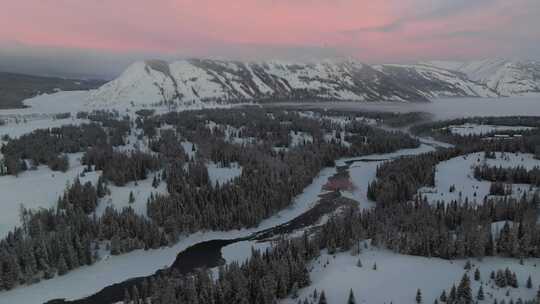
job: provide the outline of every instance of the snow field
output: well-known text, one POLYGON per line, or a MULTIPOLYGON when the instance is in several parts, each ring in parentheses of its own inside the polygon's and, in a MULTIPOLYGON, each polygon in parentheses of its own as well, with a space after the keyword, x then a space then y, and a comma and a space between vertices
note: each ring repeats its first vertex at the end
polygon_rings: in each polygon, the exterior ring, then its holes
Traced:
POLYGON ((82 183, 89 181, 95 184, 99 176, 99 172, 92 172, 86 173, 84 177, 80 177, 85 167, 81 165, 80 160, 82 153, 75 154, 68 154, 70 166, 69 170, 65 173, 51 170, 46 166, 38 166, 36 170, 30 170, 20 173, 18 177, 10 175, 0 176, 1 209, 0 218, 0 237, 4 237, 16 226, 20 226, 20 217, 19 219, 21 205, 28 209, 50 208, 56 206, 58 197, 62 195, 67 185, 72 183, 79 176, 82 183))
MULTIPOLYGON (((458 285, 465 271, 464 266, 467 260, 457 260, 451 261, 438 258, 430 258, 396 254, 390 251, 371 247, 363 250, 359 256, 352 256, 349 252, 339 253, 334 256, 324 253, 311 263, 311 285, 299 291, 299 300, 310 296, 315 288, 320 292, 324 290, 328 303, 347 303, 349 289, 353 290, 357 303, 385 303, 408 304, 416 303, 415 298, 417 289, 421 289, 424 303, 433 303, 435 299, 439 297, 443 289, 448 293, 453 283, 458 285), (363 267, 358 267, 357 263, 360 258, 363 267), (372 270, 375 263, 378 270, 372 270)), ((470 260, 473 266, 468 274, 471 280, 472 295, 476 296, 480 283, 473 279, 474 269, 479 268, 485 296, 485 300, 478 303, 493 303, 493 296, 499 299, 506 299, 507 304, 511 297, 515 301, 520 297, 524 299, 531 299, 535 296, 540 279, 540 259, 528 259, 524 261, 524 265, 520 265, 518 259, 498 258, 489 257, 481 261, 474 259, 470 260), (490 272, 507 268, 516 273, 518 280, 519 288, 497 288, 489 278, 490 272), (525 282, 530 274, 534 288, 530 289, 525 288, 525 282), (505 296, 506 290, 510 290, 510 297, 505 296)), ((280 303, 284 304, 295 304, 298 299, 286 299, 280 303)))
MULTIPOLYGON (((425 187, 419 190, 419 195, 425 196, 431 204, 441 200, 447 204, 454 200, 465 202, 466 197, 470 203, 482 203, 485 197, 489 196, 489 191, 491 182, 482 180, 475 180, 473 171, 474 167, 485 164, 489 166, 500 166, 508 168, 522 166, 529 170, 536 166, 540 166, 540 160, 534 159, 533 154, 516 153, 518 154, 496 152, 496 159, 484 159, 484 152, 480 152, 456 157, 440 163, 436 166, 435 187, 425 187), (450 192, 450 186, 455 186, 455 191, 450 192)), ((519 197, 525 192, 530 192, 530 185, 522 184, 512 184, 512 196, 519 197)))

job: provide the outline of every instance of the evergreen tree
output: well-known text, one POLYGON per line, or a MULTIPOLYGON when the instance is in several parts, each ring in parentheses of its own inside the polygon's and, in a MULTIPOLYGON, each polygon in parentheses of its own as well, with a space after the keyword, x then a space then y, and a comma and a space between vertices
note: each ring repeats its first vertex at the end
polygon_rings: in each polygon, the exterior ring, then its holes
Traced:
POLYGON ((129 204, 133 204, 135 202, 135 198, 133 192, 134 191, 130 191, 129 196, 129 204))
POLYGON ((291 290, 291 297, 294 299, 298 298, 298 283, 295 282, 292 287, 291 290))
POLYGON ((420 289, 417 289, 415 300, 417 304, 421 304, 422 302, 422 294, 420 289))
POLYGON ((449 294, 447 303, 454 303, 457 299, 457 292, 456 287, 457 286, 453 285, 449 294))
POLYGON ((443 290, 439 298, 441 302, 445 302, 447 301, 447 297, 446 292, 447 291, 443 290))
POLYGON ((457 299, 459 303, 466 304, 471 304, 473 300, 472 293, 470 285, 470 280, 466 273, 463 276, 461 281, 457 289, 457 299))
POLYGON ((479 270, 479 268, 476 268, 475 272, 474 273, 474 279, 475 281, 479 281, 481 278, 481 274, 479 270))
POLYGON ((59 259, 58 260, 58 273, 59 275, 63 275, 67 273, 68 271, 68 267, 65 259, 63 255, 60 255, 59 259))
POLYGON ((126 289, 124 289, 124 295, 123 304, 131 304, 131 297, 129 291, 126 289))
POLYGON ((327 302, 324 290, 323 290, 320 295, 320 297, 318 303, 319 304, 328 304, 328 302, 327 302))
POLYGON ((484 300, 484 294, 483 287, 481 284, 480 287, 478 291, 477 298, 479 300, 484 300))
POLYGON ((155 188, 157 188, 159 186, 159 182, 157 176, 158 175, 154 175, 152 183, 152 187, 155 188))
POLYGON ((140 295, 138 289, 136 285, 133 285, 132 291, 131 293, 131 297, 133 301, 134 304, 138 304, 140 299, 140 295))
POLYGON ((350 291, 348 299, 347 304, 356 304, 356 302, 354 294, 352 289, 350 289, 350 291))
POLYGON ((526 283, 526 287, 529 289, 531 289, 533 285, 532 282, 531 276, 529 275, 527 280, 526 283))

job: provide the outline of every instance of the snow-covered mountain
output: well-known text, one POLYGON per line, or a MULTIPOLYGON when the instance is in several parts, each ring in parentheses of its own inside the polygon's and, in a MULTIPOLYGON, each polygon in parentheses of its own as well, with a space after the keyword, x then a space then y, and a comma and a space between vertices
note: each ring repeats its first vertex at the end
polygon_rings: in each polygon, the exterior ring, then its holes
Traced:
POLYGON ((134 63, 116 79, 106 84, 91 94, 89 102, 96 105, 105 104, 133 104, 137 105, 166 103, 187 104, 208 102, 251 101, 261 102, 267 100, 338 100, 361 101, 426 101, 430 98, 442 96, 473 96, 484 97, 497 95, 479 82, 469 80, 462 72, 454 72, 434 66, 400 66, 394 65, 372 66, 351 60, 327 61, 316 63, 290 63, 273 61, 263 62, 249 62, 191 59, 169 63, 154 60, 134 63))
POLYGON ((502 96, 508 96, 521 95, 527 93, 535 93, 540 92, 540 62, 523 60, 488 59, 486 60, 463 62, 439 61, 429 61, 422 64, 454 71, 462 72, 470 79, 484 84, 502 96))
POLYGON ((477 80, 472 80, 464 73, 426 64, 402 65, 392 64, 380 65, 373 67, 387 75, 395 79, 395 81, 415 90, 423 93, 428 97, 463 97, 467 96, 482 97, 496 97, 499 95, 493 90, 477 80))

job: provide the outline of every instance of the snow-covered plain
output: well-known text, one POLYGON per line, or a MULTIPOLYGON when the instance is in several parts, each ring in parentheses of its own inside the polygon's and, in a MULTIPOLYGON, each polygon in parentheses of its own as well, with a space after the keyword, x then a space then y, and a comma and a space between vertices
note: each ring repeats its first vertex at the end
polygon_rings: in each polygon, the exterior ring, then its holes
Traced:
MULTIPOLYGON (((137 214, 145 216, 147 215, 147 201, 151 194, 163 194, 168 193, 166 187, 166 183, 162 181, 157 188, 152 187, 152 183, 154 174, 150 174, 145 180, 140 180, 136 182, 130 182, 121 187, 111 184, 107 185, 111 193, 100 199, 96 211, 96 215, 101 216, 107 207, 114 207, 117 211, 127 207, 131 207, 137 214), (133 193, 134 200, 131 204, 129 201, 130 193, 133 193)), ((101 174, 101 171, 96 171, 100 174, 101 174)))
MULTIPOLYGON (((458 285, 465 271, 464 266, 467 260, 446 260, 397 254, 390 251, 370 247, 363 250, 359 256, 353 256, 348 252, 331 255, 324 253, 311 263, 312 269, 310 273, 312 282, 310 286, 299 291, 300 299, 308 298, 316 288, 320 293, 323 289, 329 303, 347 303, 349 291, 353 290, 357 303, 385 303, 408 304, 416 303, 415 298, 417 289, 421 289, 424 303, 433 303, 435 299, 439 297, 443 289, 448 293, 453 284, 458 285), (359 258, 362 263, 362 267, 356 267, 359 258), (372 269, 376 262, 377 270, 372 269)), ((473 296, 475 296, 481 283, 473 280, 474 269, 479 268, 485 296, 485 300, 479 303, 493 303, 492 295, 498 299, 506 299, 507 304, 512 297, 515 301, 520 297, 524 299, 533 299, 536 293, 537 288, 527 289, 524 284, 530 274, 535 288, 540 281, 540 259, 526 259, 521 266, 518 259, 498 258, 487 257, 480 261, 472 259, 473 268, 469 273, 473 296), (489 279, 490 271, 507 268, 516 273, 519 285, 519 289, 509 288, 491 288, 495 284, 489 279), (510 290, 510 297, 505 296, 506 290, 510 290)), ((298 299, 285 299, 281 304, 295 304, 298 299)))
POLYGON ((0 216, 0 237, 5 237, 9 231, 16 226, 20 226, 20 211, 21 205, 28 209, 49 208, 55 206, 57 201, 58 197, 62 195, 67 185, 72 183, 78 176, 83 184, 88 181, 95 183, 99 175, 95 172, 86 173, 84 177, 79 176, 84 170, 84 166, 80 164, 81 153, 67 155, 69 156, 70 169, 64 173, 50 170, 47 166, 40 166, 35 170, 31 170, 20 173, 18 177, 10 175, 4 176, 0 176, 1 209, 0 216))
MULTIPOLYGON (((473 168, 485 164, 489 166, 503 167, 508 168, 521 166, 529 170, 536 166, 540 166, 540 160, 535 159, 532 154, 516 153, 504 153, 496 152, 496 159, 489 159, 484 157, 484 153, 480 152, 456 157, 440 163, 436 166, 435 183, 435 187, 425 187, 419 190, 419 194, 427 198, 429 202, 434 203, 438 201, 449 203, 454 200, 463 202, 466 198, 470 203, 482 203, 485 197, 489 195, 489 191, 491 182, 482 180, 478 180, 474 178, 473 168), (455 186, 455 191, 449 192, 451 186, 455 186)), ((512 184, 512 196, 519 197, 525 192, 530 192, 530 185, 522 184, 512 184)))

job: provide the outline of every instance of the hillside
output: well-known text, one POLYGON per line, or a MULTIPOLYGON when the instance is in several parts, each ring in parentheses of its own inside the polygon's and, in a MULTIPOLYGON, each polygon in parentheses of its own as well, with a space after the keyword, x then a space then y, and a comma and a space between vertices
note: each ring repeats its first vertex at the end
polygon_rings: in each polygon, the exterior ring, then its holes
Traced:
POLYGON ((528 93, 535 93, 540 92, 540 63, 535 61, 524 60, 488 59, 479 61, 461 62, 435 61, 426 62, 425 64, 445 69, 457 71, 465 74, 469 79, 482 83, 502 96, 509 96, 520 95, 528 93))
POLYGON ((104 81, 96 80, 80 80, 51 77, 36 76, 12 73, 0 72, 0 109, 19 108, 23 108, 24 106, 22 102, 25 99, 30 98, 39 94, 50 93, 57 91, 86 90, 96 88, 104 83, 104 81))
POLYGON ((355 61, 325 61, 317 63, 255 62, 245 62, 191 59, 168 63, 161 61, 147 61, 134 63, 116 79, 106 84, 91 94, 90 104, 105 105, 127 103, 139 105, 172 103, 177 104, 196 103, 212 101, 225 102, 251 101, 258 102, 282 100, 306 101, 323 100, 361 101, 427 101, 431 98, 443 96, 462 97, 489 97, 497 95, 482 84, 467 79, 463 74, 433 67, 428 71, 411 73, 410 69, 395 66, 389 67, 372 66, 355 61))

